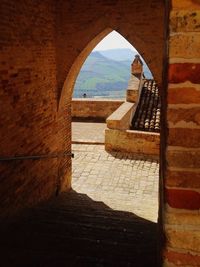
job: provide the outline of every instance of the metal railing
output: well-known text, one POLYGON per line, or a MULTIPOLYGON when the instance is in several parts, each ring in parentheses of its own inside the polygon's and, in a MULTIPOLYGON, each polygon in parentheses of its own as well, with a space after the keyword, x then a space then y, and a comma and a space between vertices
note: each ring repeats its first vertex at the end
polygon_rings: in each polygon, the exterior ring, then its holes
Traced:
POLYGON ((44 155, 46 154, 40 155, 26 155, 10 156, 0 156, 0 162, 7 161, 24 160, 37 160, 41 159, 58 158, 67 157, 69 156, 73 158, 74 158, 74 154, 73 153, 65 152, 58 152, 60 153, 52 154, 48 154, 44 155))

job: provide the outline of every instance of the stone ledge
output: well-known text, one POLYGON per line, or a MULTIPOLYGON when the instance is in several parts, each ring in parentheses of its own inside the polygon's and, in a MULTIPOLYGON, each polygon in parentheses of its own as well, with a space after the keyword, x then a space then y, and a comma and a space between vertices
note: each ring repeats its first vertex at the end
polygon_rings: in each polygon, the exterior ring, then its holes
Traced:
POLYGON ((126 92, 126 100, 129 102, 137 102, 139 97, 139 92, 141 85, 141 79, 139 79, 133 75, 131 75, 128 85, 126 92))
POLYGON ((105 121, 107 117, 111 115, 124 101, 122 100, 99 99, 89 98, 73 98, 71 104, 71 110, 73 121, 77 121, 76 120, 80 121, 84 120, 99 121, 105 121))
POLYGON ((121 151, 134 153, 151 155, 159 157, 160 138, 160 134, 158 133, 152 133, 139 131, 127 130, 126 131, 114 129, 106 129, 105 132, 105 150, 108 151, 121 151))
POLYGON ((115 111, 108 117, 106 121, 107 123, 107 127, 111 129, 115 129, 126 130, 130 128, 130 125, 133 113, 135 109, 135 103, 125 102, 115 111))

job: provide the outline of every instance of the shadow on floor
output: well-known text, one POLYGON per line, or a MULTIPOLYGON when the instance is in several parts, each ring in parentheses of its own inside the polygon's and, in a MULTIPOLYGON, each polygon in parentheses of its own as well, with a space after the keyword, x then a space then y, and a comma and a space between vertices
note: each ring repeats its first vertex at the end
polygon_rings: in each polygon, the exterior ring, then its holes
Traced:
POLYGON ((157 155, 150 155, 138 153, 125 152, 119 151, 105 151, 113 157, 118 159, 122 159, 126 158, 132 160, 138 160, 154 162, 158 163, 159 161, 159 156, 157 155))
POLYGON ((13 220, 2 222, 0 226, 1 241, 1 266, 35 266, 39 266, 43 267, 50 266, 65 266, 69 267, 73 266, 88 267, 118 266, 153 267, 157 266, 156 262, 157 254, 156 247, 157 249, 157 224, 144 219, 137 216, 132 213, 112 210, 102 202, 95 202, 86 195, 72 191, 69 193, 63 193, 60 196, 38 206, 28 210, 13 220))

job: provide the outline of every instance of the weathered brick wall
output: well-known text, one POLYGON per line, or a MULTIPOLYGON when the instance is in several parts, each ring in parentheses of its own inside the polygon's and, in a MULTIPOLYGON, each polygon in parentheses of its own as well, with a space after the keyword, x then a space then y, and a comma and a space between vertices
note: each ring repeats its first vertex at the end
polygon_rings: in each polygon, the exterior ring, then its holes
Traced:
POLYGON ((199 46, 200 42, 200 5, 199 1, 185 0, 173 0, 171 4, 169 32, 169 73, 168 94, 167 98, 168 104, 167 114, 168 130, 166 154, 166 159, 167 163, 165 175, 165 197, 166 203, 164 211, 164 224, 167 241, 164 252, 165 262, 166 266, 199 266, 200 262, 200 218, 199 214, 200 204, 200 152, 199 148, 200 142, 200 54, 199 46))
MULTIPOLYGON (((1 126, 0 155, 2 156, 46 154, 61 151, 70 151, 71 147, 71 110, 70 106, 73 84, 82 64, 92 49, 103 37, 114 29, 120 33, 137 48, 149 65, 156 79, 161 83, 163 43, 163 2, 159 0, 140 1, 122 0, 72 0, 68 1, 60 0, 29 1, 0 0, 0 73, 1 77, 0 106, 0 122, 1 126)), ((31 205, 54 194, 57 191, 70 188, 71 162, 69 158, 28 161, 28 160, 0 163, 0 197, 2 214, 11 213, 25 206, 31 205)))
MULTIPOLYGON (((57 92, 56 69, 55 24, 55 7, 50 0, 40 1, 22 1, 2 0, 0 4, 0 77, 1 82, 0 97, 0 137, 0 156, 3 157, 7 156, 48 154, 60 151, 58 139, 65 137, 58 130, 59 123, 57 119, 57 92)), ((13 211, 25 206, 28 206, 55 194, 59 182, 58 171, 60 170, 57 159, 44 159, 42 160, 25 160, 6 162, 0 162, 0 190, 1 214, 13 213, 13 211)), ((68 145, 70 140, 70 130, 68 133, 68 145)))

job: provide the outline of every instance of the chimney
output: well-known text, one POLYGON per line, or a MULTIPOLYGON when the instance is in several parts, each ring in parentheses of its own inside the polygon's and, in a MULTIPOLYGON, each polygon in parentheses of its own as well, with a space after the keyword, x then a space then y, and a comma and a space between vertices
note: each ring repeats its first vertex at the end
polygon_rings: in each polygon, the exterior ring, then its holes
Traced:
POLYGON ((133 61, 131 65, 131 71, 132 75, 136 76, 136 77, 140 78, 143 73, 143 63, 139 55, 135 55, 135 59, 133 61))

